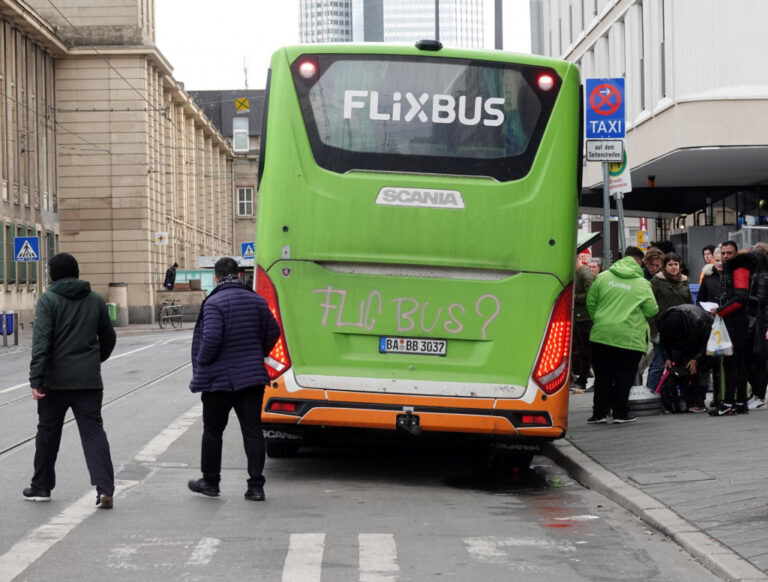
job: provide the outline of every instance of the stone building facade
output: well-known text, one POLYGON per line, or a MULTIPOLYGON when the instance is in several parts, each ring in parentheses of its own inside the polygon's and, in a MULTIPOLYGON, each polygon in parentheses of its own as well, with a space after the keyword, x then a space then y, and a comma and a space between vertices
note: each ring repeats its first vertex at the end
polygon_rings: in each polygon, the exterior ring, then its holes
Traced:
MULTIPOLYGON (((159 289, 167 266, 177 261, 181 268, 195 268, 197 255, 231 255, 234 231, 233 174, 233 149, 173 77, 171 66, 154 45, 154 8, 151 0, 57 0, 55 8, 46 0, 28 0, 25 17, 33 23, 5 16, 20 3, 15 0, 0 0, 3 30, 17 31, 45 67, 32 69, 49 83, 41 85, 47 100, 36 106, 38 119, 48 120, 46 133, 38 129, 35 139, 51 151, 44 163, 26 158, 15 142, 33 139, 29 127, 11 123, 0 137, 8 154, 8 204, 1 203, 5 231, 22 228, 47 235, 45 256, 59 250, 73 253, 81 264, 81 277, 90 281, 94 289, 108 298, 111 282, 126 283, 130 323, 152 322, 159 289), (39 177, 12 180, 23 173, 17 167, 39 177), (16 183, 20 202, 14 200, 16 183), (29 211, 23 208, 29 197, 29 211)), ((0 308, 17 310, 27 317, 45 283, 43 263, 37 264, 34 282, 29 274, 24 289, 19 288, 23 266, 14 265, 5 234, 5 272, 15 268, 15 284, 5 275, 0 298, 0 308)), ((26 109, 16 107, 19 112, 29 111, 30 90, 17 92, 15 99, 27 99, 26 109)), ((39 102, 42 89, 35 85, 35 99, 39 102)), ((4 78, 4 90, 12 83, 4 78)))
POLYGON ((256 225, 257 192, 260 143, 265 94, 265 90, 242 90, 198 91, 190 90, 189 93, 211 121, 224 136, 231 139, 235 156, 233 163, 234 187, 234 238, 235 254, 239 254, 243 244, 254 241, 256 225))

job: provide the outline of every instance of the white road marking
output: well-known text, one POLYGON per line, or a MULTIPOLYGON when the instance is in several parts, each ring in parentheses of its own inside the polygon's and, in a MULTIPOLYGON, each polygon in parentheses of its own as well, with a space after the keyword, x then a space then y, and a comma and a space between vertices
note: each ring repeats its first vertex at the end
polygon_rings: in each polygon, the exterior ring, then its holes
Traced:
POLYGON ((29 386, 29 382, 25 382, 5 389, 0 390, 0 394, 12 391, 23 387, 27 387, 29 386))
POLYGON ((291 534, 288 551, 284 564, 282 576, 282 582, 319 582, 321 578, 321 570, 325 536, 325 533, 303 533, 301 534, 291 534))
POLYGON ((196 422, 202 415, 202 403, 197 403, 191 408, 175 420, 165 429, 153 439, 136 455, 135 460, 140 463, 154 463, 161 454, 162 454, 196 422))
MULTIPOLYGON (((90 491, 48 522, 34 530, 0 557, 0 582, 10 582, 44 554, 49 549, 63 538, 73 529, 96 511, 111 513, 112 510, 98 510, 95 504, 95 495, 94 491, 90 491)), ((139 481, 116 481, 116 495, 137 484, 139 481)))
POLYGON ((188 566, 206 566, 211 560, 216 551, 216 549, 220 542, 218 538, 204 537, 198 543, 192 552, 192 554, 185 564, 188 566))
MULTIPOLYGON (((157 342, 149 345, 117 355, 112 356, 104 363, 106 364, 117 359, 154 347, 158 346, 157 342)), ((0 389, 0 394, 6 393, 17 389, 29 386, 29 382, 25 382, 20 384, 3 389, 0 389)), ((174 340, 169 340, 164 343, 167 343, 174 340)))
POLYGON ((489 536, 464 538, 464 542, 470 554, 479 561, 492 564, 505 564, 520 563, 507 552, 507 548, 526 548, 530 550, 538 549, 547 551, 576 552, 576 547, 570 542, 544 539, 528 538, 509 538, 489 536))
POLYGON ((151 348, 156 347, 157 343, 153 343, 131 351, 125 352, 115 356, 110 356, 106 363, 144 350, 151 348))
POLYGON ((395 582, 399 569, 394 534, 359 534, 359 556, 360 582, 395 582))

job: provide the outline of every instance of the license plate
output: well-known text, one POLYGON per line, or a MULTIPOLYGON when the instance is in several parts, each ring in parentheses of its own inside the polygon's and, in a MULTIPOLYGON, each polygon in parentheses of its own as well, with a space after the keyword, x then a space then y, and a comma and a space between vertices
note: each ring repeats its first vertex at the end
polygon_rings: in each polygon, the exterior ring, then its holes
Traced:
POLYGON ((438 339, 405 338, 380 336, 379 353, 396 353, 421 355, 446 356, 447 341, 438 339))

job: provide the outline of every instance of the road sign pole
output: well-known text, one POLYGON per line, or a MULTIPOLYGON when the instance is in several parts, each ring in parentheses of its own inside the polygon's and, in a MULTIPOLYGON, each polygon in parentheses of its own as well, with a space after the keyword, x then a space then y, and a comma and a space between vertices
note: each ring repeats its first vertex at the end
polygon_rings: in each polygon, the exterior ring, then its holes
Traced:
POLYGON ((619 253, 622 257, 626 249, 626 244, 624 228, 623 203, 623 193, 617 192, 615 196, 618 218, 619 238, 619 253))
POLYGON ((610 216, 609 172, 608 162, 602 163, 603 169, 603 200, 604 220, 603 233, 604 269, 608 269, 611 265, 610 258, 610 243, 611 239, 610 216))

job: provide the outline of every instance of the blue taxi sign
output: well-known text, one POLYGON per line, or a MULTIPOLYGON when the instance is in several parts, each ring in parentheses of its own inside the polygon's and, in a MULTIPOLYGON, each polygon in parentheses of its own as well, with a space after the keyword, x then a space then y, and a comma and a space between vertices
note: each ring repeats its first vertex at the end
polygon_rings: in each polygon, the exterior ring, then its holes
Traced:
POLYGON ((593 78, 586 80, 586 139, 613 139, 625 137, 625 78, 593 78))

